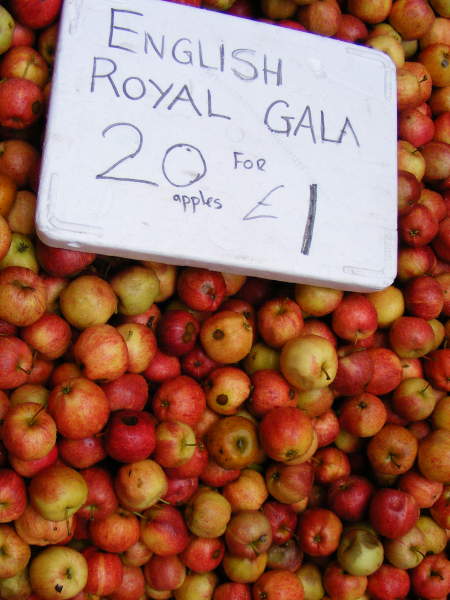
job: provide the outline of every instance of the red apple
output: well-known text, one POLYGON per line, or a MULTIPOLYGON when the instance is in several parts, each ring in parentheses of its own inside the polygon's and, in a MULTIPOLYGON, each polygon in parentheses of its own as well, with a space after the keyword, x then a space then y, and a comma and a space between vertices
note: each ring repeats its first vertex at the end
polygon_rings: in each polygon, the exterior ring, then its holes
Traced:
POLYGON ((24 129, 35 123, 42 113, 44 107, 42 90, 37 84, 30 80, 22 77, 13 77, 8 79, 3 79, 0 83, 0 125, 3 127, 8 127, 12 129, 24 129))
POLYGON ((88 594, 103 596, 108 596, 114 592, 120 585, 122 581, 123 571, 122 563, 119 556, 116 554, 101 551, 93 547, 89 547, 82 553, 87 562, 88 570, 88 577, 84 591, 88 594))
POLYGON ((280 348, 289 340, 298 336, 303 328, 303 319, 302 312, 297 303, 288 298, 274 298, 266 301, 258 310, 257 315, 257 324, 258 330, 265 343, 274 348, 280 348))
POLYGON ((375 530, 380 534, 391 539, 395 539, 404 535, 415 525, 419 517, 420 511, 418 506, 413 496, 401 490, 386 488, 377 491, 372 498, 369 509, 369 513, 370 521, 375 530))
POLYGON ((154 421, 153 417, 147 412, 125 409, 114 413, 108 424, 105 440, 105 448, 108 455, 120 462, 129 463, 146 459, 153 452, 156 443, 154 421))
POLYGON ((143 410, 147 402, 148 396, 148 385, 143 375, 134 373, 126 373, 114 380, 101 385, 101 387, 105 393, 109 403, 110 410, 113 411, 127 409, 139 411, 143 410))
POLYGON ((374 492, 374 486, 364 477, 352 474, 332 482, 328 490, 328 505, 331 510, 342 519, 353 522, 357 521, 361 521, 364 517, 368 508, 370 500, 374 492))
POLYGON ((128 366, 128 353, 126 344, 119 332, 113 326, 106 324, 88 327, 80 334, 73 347, 73 351, 76 362, 82 364, 82 371, 85 377, 94 380, 112 380, 124 374, 128 366))
POLYGON ((403 569, 397 568, 385 562, 377 571, 368 576, 368 582, 367 591, 374 600, 394 600, 406 597, 410 588, 410 582, 408 572, 403 569))
POLYGON ((60 456, 64 462, 73 467, 79 469, 87 468, 106 458, 106 452, 104 446, 103 438, 98 436, 90 436, 82 439, 75 440, 64 438, 60 438, 57 443, 60 456))
POLYGON ((3 442, 8 451, 21 460, 34 460, 42 458, 48 454, 55 445, 57 432, 55 422, 52 417, 48 414, 43 406, 35 403, 24 403, 15 406, 11 406, 4 420, 3 429, 3 442))
POLYGON ((138 519, 134 514, 119 507, 103 519, 90 521, 89 526, 89 534, 93 544, 106 552, 117 553, 124 552, 132 546, 138 541, 140 533, 138 519))
POLYGON ((4 268, 0 272, 0 317, 14 325, 21 326, 26 326, 30 325, 39 319, 44 313, 46 309, 46 291, 45 286, 41 278, 31 270, 23 267, 16 267, 13 266, 4 268))
POLYGON ((97 384, 83 377, 69 379, 54 387, 49 396, 48 403, 48 410, 55 420, 59 432, 65 437, 71 439, 81 439, 92 436, 100 432, 107 422, 110 411, 108 401, 104 392, 97 384))
POLYGON ((343 528, 340 520, 334 513, 327 509, 318 508, 309 509, 300 515, 297 532, 301 549, 306 553, 315 557, 328 556, 337 550, 342 532, 343 528))
POLYGON ((13 469, 0 469, 0 523, 5 523, 17 519, 24 511, 27 503, 26 492, 24 481, 13 469))
POLYGON ((271 410, 264 415, 259 427, 259 434, 262 446, 265 452, 274 460, 294 464, 298 464, 304 461, 304 457, 313 442, 313 429, 311 419, 307 416, 299 409, 292 407, 278 407, 271 410))
POLYGON ((208 311, 215 311, 223 301, 226 289, 225 281, 221 273, 200 268, 188 267, 181 271, 177 279, 177 291, 180 298, 188 307, 195 310, 208 311))
POLYGON ((108 471, 100 467, 92 467, 80 471, 88 487, 88 494, 85 504, 80 509, 77 514, 81 517, 90 520, 97 520, 105 518, 116 511, 118 504, 117 498, 114 491, 112 478, 108 471))

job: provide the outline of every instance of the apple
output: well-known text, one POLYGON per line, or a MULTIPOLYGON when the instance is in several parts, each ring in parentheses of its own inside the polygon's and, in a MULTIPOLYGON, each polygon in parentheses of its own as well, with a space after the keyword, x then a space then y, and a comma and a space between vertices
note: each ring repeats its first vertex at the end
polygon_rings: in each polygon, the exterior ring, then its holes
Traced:
POLYGON ((399 116, 398 127, 398 132, 400 137, 417 147, 421 146, 429 142, 434 138, 435 132, 435 126, 433 120, 428 116, 419 111, 417 108, 407 108, 402 110, 399 116))
POLYGON ((420 514, 420 510, 413 496, 405 491, 387 488, 377 490, 371 500, 369 511, 370 522, 376 531, 381 535, 390 539, 395 539, 404 535, 416 524, 420 514))
POLYGON ((31 270, 27 268, 18 266, 16 267, 11 266, 5 268, 0 271, 0 317, 15 325, 22 327, 30 325, 38 319, 44 314, 46 307, 46 290, 41 278, 31 270))
POLYGON ((282 373, 289 383, 302 391, 325 387, 331 384, 336 376, 337 368, 337 356, 336 351, 331 342, 317 335, 307 335, 309 336, 298 337, 290 340, 283 346, 280 357, 280 368, 282 373))
POLYGON ((402 369, 399 357, 391 350, 384 347, 378 348, 371 348, 367 350, 373 363, 373 374, 366 386, 365 391, 378 396, 390 393, 398 386, 402 379, 402 369))
POLYGON ((117 307, 117 298, 110 284, 110 283, 95 275, 81 275, 70 282, 60 293, 60 307, 63 316, 70 324, 79 329, 84 329, 91 326, 106 323, 116 311, 117 307))
POLYGON ((207 405, 218 414, 227 415, 232 415, 237 413, 239 408, 250 394, 251 388, 251 381, 247 374, 242 370, 236 367, 226 366, 215 368, 206 375, 203 380, 207 405))
POLYGON ((75 361, 82 365, 82 374, 89 379, 96 380, 103 380, 107 381, 115 379, 126 372, 128 365, 128 352, 126 344, 121 335, 116 328, 108 324, 101 324, 88 327, 82 331, 73 346, 73 350, 75 361))
POLYGON ((219 366, 217 362, 210 359, 199 345, 194 345, 193 348, 181 357, 181 367, 183 374, 192 377, 197 380, 200 380, 209 375, 213 369, 219 366))
POLYGON ((80 471, 88 487, 88 492, 85 504, 79 510, 77 515, 88 520, 95 520, 104 519, 115 511, 118 507, 118 501, 114 491, 112 478, 109 472, 101 467, 91 467, 80 471))
POLYGON ((252 590, 253 598, 269 598, 272 600, 298 600, 303 599, 303 587, 300 581, 293 572, 283 569, 276 569, 264 572, 254 584, 252 590))
POLYGON ((156 442, 154 420, 152 416, 146 412, 127 409, 114 412, 108 424, 105 439, 105 448, 108 455, 120 462, 127 463, 139 461, 148 458, 155 448, 156 442))
POLYGON ((307 284, 296 284, 294 290, 296 302, 300 307, 304 315, 320 317, 333 312, 340 302, 343 296, 342 291, 324 287, 307 284))
POLYGON ((439 554, 440 552, 444 552, 448 541, 446 531, 435 522, 430 516, 422 515, 417 521, 416 525, 422 532, 425 538, 425 542, 427 547, 427 553, 439 554))
POLYGON ((11 47, 2 59, 0 66, 0 76, 3 78, 23 77, 33 82, 42 89, 49 79, 49 72, 47 64, 38 52, 31 47, 27 46, 11 47))
POLYGON ((340 426, 338 418, 333 410, 328 410, 323 413, 312 420, 314 430, 317 437, 317 446, 320 448, 328 445, 332 443, 338 438, 340 431, 340 426))
POLYGON ((380 474, 389 475, 399 475, 410 470, 415 460, 418 449, 418 442, 414 435, 404 427, 392 424, 387 424, 376 434, 371 438, 367 447, 367 455, 373 469, 380 474))
POLYGON ((217 583, 217 575, 212 572, 202 574, 196 573, 187 574, 181 586, 174 591, 173 596, 175 600, 191 600, 191 598, 211 600, 217 583))
POLYGON ((0 55, 5 53, 10 47, 12 43, 15 23, 10 13, 2 6, 0 9, 0 55))
POLYGON ((266 344, 275 348, 280 348, 289 340, 298 336, 303 328, 303 319, 302 312, 298 304, 289 298, 274 298, 265 302, 257 311, 257 324, 259 333, 266 344))
MULTIPOLYGON (((415 175, 406 171, 399 170, 397 180, 397 191, 398 215, 401 216, 410 212, 412 208, 419 200, 421 192, 421 185, 415 176, 415 175)), ((380 295, 380 302, 387 296, 394 295, 390 292, 390 288, 395 286, 389 286, 386 292, 373 292, 375 301, 380 295)), ((381 324, 379 312, 377 309, 377 311, 379 326, 381 327, 386 326, 381 324)), ((394 300, 394 306, 398 307, 398 294, 395 294, 396 303, 394 300)), ((389 310, 389 306, 385 306, 385 310, 389 310)), ((371 299, 371 293, 367 296, 371 299)), ((374 302, 375 308, 377 308, 377 306, 374 302)), ((387 303, 383 302, 383 306, 387 303)), ((376 303, 381 304, 381 302, 376 303)))
POLYGON ((136 543, 131 546, 121 554, 121 559, 124 565, 125 566, 140 567, 145 565, 151 559, 152 553, 144 543, 140 539, 136 543))
POLYGON ((110 410, 114 411, 127 409, 139 411, 143 411, 148 399, 148 384, 142 374, 130 373, 125 374, 114 380, 101 385, 101 387, 105 393, 109 403, 110 410))
POLYGON ((225 536, 225 542, 230 553, 236 556, 248 558, 253 558, 262 553, 266 553, 269 549, 272 543, 272 533, 271 524, 263 512, 252 510, 243 510, 232 516, 226 527, 225 536))
POLYGON ((332 482, 328 490, 328 506, 334 513, 342 519, 353 522, 360 521, 363 519, 368 509, 370 500, 374 493, 374 488, 371 482, 364 477, 351 474, 332 482))
POLYGON ((24 140, 11 139, 0 142, 0 174, 6 175, 13 179, 16 185, 20 188, 27 187, 30 182, 33 173, 39 161, 39 153, 30 143, 24 140))
POLYGON ((303 462, 305 463, 294 465, 288 465, 281 463, 274 463, 268 466, 265 472, 265 476, 266 484, 269 494, 279 502, 289 504, 293 504, 299 502, 310 495, 312 489, 314 474, 314 470, 311 462, 303 462))
POLYGON ((436 429, 430 433, 427 437, 420 441, 417 456, 419 469, 422 474, 427 478, 444 484, 450 480, 450 431, 442 429, 436 429))
POLYGON ((221 467, 211 456, 208 456, 208 460, 199 477, 201 484, 212 487, 222 487, 228 483, 237 480, 241 472, 239 468, 234 469, 221 467))
POLYGON ((304 592, 304 598, 308 600, 320 600, 325 597, 325 591, 323 587, 321 572, 318 566, 311 562, 303 562, 300 568, 295 572, 302 584, 304 592))
POLYGON ((432 413, 436 405, 438 397, 437 391, 432 388, 427 380, 420 378, 409 378, 402 381, 393 393, 391 403, 393 410, 399 415, 409 421, 421 421, 428 418, 432 413))
POLYGON ((3 442, 8 451, 21 460, 33 460, 40 459, 47 455, 55 445, 57 431, 55 423, 52 417, 48 414, 43 406, 35 403, 28 402, 10 407, 5 417, 3 425, 3 442))
POLYGON ((42 241, 38 240, 36 246, 36 250, 37 258, 41 267, 45 270, 47 274, 58 277, 71 277, 86 268, 95 260, 96 254, 91 253, 59 248, 54 248, 46 245, 42 241))
POLYGON ((414 470, 410 470, 402 475, 399 479, 398 484, 399 489, 409 493, 414 497, 420 509, 421 508, 429 508, 433 506, 442 492, 443 488, 443 484, 439 482, 433 481, 424 477, 414 470))
POLYGON ((176 286, 179 297, 188 307, 194 310, 207 311, 216 311, 224 299, 226 288, 225 281, 221 273, 201 268, 187 267, 179 273, 176 286))
POLYGON ((57 17, 61 8, 61 0, 11 0, 10 4, 13 15, 15 16, 20 23, 33 29, 39 29, 49 26, 57 17))
POLYGON ((403 598, 407 596, 410 588, 410 580, 407 571, 393 566, 387 563, 383 563, 379 569, 368 576, 368 580, 367 591, 374 600, 395 600, 398 598, 403 598))
POLYGON ((343 532, 337 552, 337 559, 340 566, 351 575, 363 576, 367 576, 375 572, 382 565, 384 556, 383 545, 374 532, 369 526, 355 524, 343 532))
POLYGON ((23 477, 32 477, 42 469, 55 463, 58 457, 58 452, 57 445, 54 445, 47 455, 39 459, 29 460, 24 460, 17 458, 14 454, 9 454, 8 457, 9 463, 16 473, 23 477))
POLYGON ((108 596, 115 592, 122 582, 123 572, 122 563, 118 555, 98 550, 93 547, 89 547, 82 553, 86 560, 88 569, 88 576, 86 584, 83 591, 88 594, 103 596, 108 596))
POLYGON ((13 469, 0 469, 0 523, 7 523, 16 519, 24 512, 27 503, 26 490, 24 481, 13 469))
MULTIPOLYGON (((143 569, 143 573, 146 583, 154 589, 164 591, 169 591, 178 589, 184 582, 186 575, 186 567, 177 555, 160 556, 154 553, 143 569)), ((155 597, 155 594, 150 594, 150 597, 155 597)))
POLYGON ((39 86, 31 80, 20 77, 11 77, 0 82, 0 125, 3 127, 8 127, 12 129, 24 129, 35 123, 42 114, 43 110, 43 95, 39 86))
POLYGON ((190 426, 185 423, 178 421, 163 421, 157 425, 155 433, 155 441, 154 458, 159 465, 168 468, 180 467, 192 458, 196 444, 196 440, 194 432, 190 426))
POLYGON ((0 580, 0 596, 6 600, 29 600, 36 600, 36 596, 32 592, 28 573, 28 569, 24 569, 16 575, 12 577, 0 580))
POLYGON ((434 340, 433 329, 427 320, 421 317, 409 316, 400 316, 392 325, 389 331, 389 341, 392 348, 400 358, 418 358, 426 355, 432 348, 434 340))
POLYGON ((170 355, 175 356, 181 356, 186 354, 194 348, 199 330, 200 326, 198 321, 188 310, 168 310, 163 314, 161 319, 158 324, 158 340, 160 349, 170 355))
POLYGON ((259 434, 262 447, 267 454, 274 460, 294 464, 298 464, 304 461, 304 457, 313 441, 313 428, 311 419, 300 410, 294 407, 278 407, 272 409, 265 414, 259 426, 259 434))
POLYGON ((77 469, 87 468, 106 458, 106 452, 104 446, 103 438, 98 436, 91 436, 76 440, 64 438, 60 438, 57 443, 59 454, 66 464, 77 469))
POLYGON ((155 355, 157 346, 155 336, 151 329, 142 324, 134 323, 127 323, 116 326, 116 329, 125 341, 127 347, 128 361, 127 371, 131 373, 140 373, 144 372, 155 355))
MULTIPOLYGON (((251 594, 250 589, 248 585, 243 583, 239 583, 227 582, 218 585, 215 589, 214 593, 213 600, 251 600, 251 594)), ((235 4, 239 4, 239 0, 235 3, 235 4)))
POLYGON ((219 310, 209 317, 202 323, 200 331, 200 341, 206 353, 211 359, 224 364, 230 364, 238 362, 243 359, 249 354, 253 341, 253 329, 244 315, 228 310, 219 310))
POLYGON ((344 600, 348 600, 351 598, 358 598, 362 597, 367 587, 367 577, 363 575, 351 575, 345 572, 337 562, 331 562, 326 568, 323 575, 323 584, 326 591, 333 598, 344 600))
POLYGON ((172 506, 158 504, 145 511, 143 518, 140 523, 140 538, 152 552, 161 556, 169 556, 181 553, 186 547, 189 541, 189 537, 188 530, 181 514, 178 509, 172 506))
POLYGON ((0 524, 0 546, 1 550, 0 561, 0 579, 12 577, 16 575, 26 567, 30 559, 31 553, 29 545, 15 532, 14 528, 9 525, 4 524, 0 524))
POLYGON ((384 34, 380 35, 377 35, 373 37, 369 37, 364 43, 365 46, 382 52, 388 55, 396 66, 397 70, 401 69, 405 63, 405 52, 400 41, 398 40, 390 34, 384 34))
POLYGON ((146 369, 142 374, 149 382, 160 383, 178 376, 181 374, 181 367, 179 358, 174 356, 170 356, 157 350, 154 357, 146 369))
POLYGON ((135 515, 119 506, 116 510, 102 519, 89 521, 89 535, 94 545, 106 552, 115 553, 125 552, 139 541, 140 534, 139 521, 135 515))
POLYGON ((350 475, 350 463, 348 457, 343 451, 333 447, 326 447, 318 450, 314 455, 312 461, 314 468, 314 478, 316 483, 323 485, 329 485, 334 481, 341 478, 350 475))
POLYGON ((387 419, 387 412, 384 403, 376 396, 366 392, 345 399, 341 406, 339 420, 341 427, 350 433, 358 437, 373 437, 384 425, 387 419))
POLYGON ((61 599, 65 600, 73 597, 77 594, 85 587, 88 577, 88 569, 86 559, 78 551, 66 546, 50 546, 41 551, 31 560, 29 573, 31 586, 34 592, 43 600, 54 600, 61 599))
POLYGON ((319 3, 315 2, 299 8, 297 14, 298 21, 310 32, 329 37, 334 36, 338 29, 341 16, 341 11, 339 5, 332 0, 322 0, 319 3))
POLYGON ((224 534, 229 521, 231 517, 231 506, 224 496, 218 492, 210 488, 205 487, 199 489, 194 495, 186 507, 185 512, 185 520, 190 532, 199 537, 211 538, 215 538, 224 534))
POLYGON ((337 550, 342 532, 342 523, 338 517, 328 509, 322 508, 310 508, 300 515, 298 523, 297 531, 300 547, 303 551, 311 556, 317 557, 328 556, 337 550))
POLYGON ((424 558, 426 551, 426 542, 425 537, 421 530, 415 525, 407 533, 400 537, 393 540, 387 540, 384 545, 386 558, 389 563, 400 569, 411 569, 417 566, 424 558))
POLYGON ((294 16, 296 10, 297 4, 290 0, 262 0, 261 7, 262 13, 270 19, 288 19, 294 16))
POLYGON ((137 511, 145 510, 157 502, 164 496, 167 491, 167 478, 162 469, 156 462, 150 459, 143 460, 121 466, 116 474, 114 483, 117 496, 121 505, 128 510, 137 511))
POLYGON ((434 86, 439 87, 445 87, 450 85, 450 67, 449 63, 450 45, 446 43, 434 43, 424 48, 419 54, 418 61, 423 64, 430 73, 434 86))
POLYGON ((243 510, 257 510, 261 508, 267 499, 268 494, 263 475, 254 469, 249 468, 241 470, 239 477, 234 481, 227 483, 222 489, 222 493, 231 505, 233 513, 243 510))
POLYGON ((180 555, 183 564, 191 571, 202 573, 212 571, 218 567, 222 561, 224 555, 225 547, 223 541, 219 538, 210 538, 192 537, 186 547, 180 555))
POLYGON ((81 474, 77 471, 62 464, 53 464, 40 471, 31 479, 28 490, 31 503, 36 510, 46 519, 54 521, 63 521, 68 519, 72 515, 86 502, 88 491, 87 485, 81 474))
POLYGON ((118 298, 118 310, 121 314, 133 316, 142 313, 150 308, 159 292, 159 280, 152 268, 139 265, 133 265, 121 270, 110 279, 111 286, 118 298))
POLYGON ((184 422, 192 427, 198 423, 206 406, 205 394, 201 386, 191 377, 184 375, 180 375, 171 378, 161 384, 154 395, 152 401, 152 409, 153 413, 159 421, 168 421, 172 420, 184 422))
POLYGON ((34 546, 45 546, 63 543, 74 530, 75 522, 75 515, 70 516, 66 521, 55 521, 44 519, 29 503, 22 514, 15 520, 14 525, 16 531, 23 541, 34 546))
POLYGON ((450 561, 446 558, 444 554, 426 556, 422 562, 411 571, 411 586, 415 594, 428 598, 446 597, 450 588, 450 561))

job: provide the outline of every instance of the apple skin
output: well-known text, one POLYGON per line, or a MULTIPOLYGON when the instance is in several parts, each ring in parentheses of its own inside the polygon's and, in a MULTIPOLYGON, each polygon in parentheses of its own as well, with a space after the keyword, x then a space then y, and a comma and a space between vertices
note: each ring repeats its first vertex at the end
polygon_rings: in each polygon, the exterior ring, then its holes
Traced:
POLYGON ((71 277, 81 271, 92 263, 96 257, 97 254, 66 249, 54 248, 49 246, 38 240, 36 246, 36 251, 38 260, 42 268, 50 275, 58 277, 71 277))
POLYGON ((82 439, 96 435, 103 429, 108 419, 110 412, 108 400, 102 389, 95 383, 84 377, 78 377, 69 379, 54 387, 49 395, 48 404, 49 413, 53 416, 59 433, 69 439, 82 439))
POLYGON ((446 597, 450 588, 450 562, 444 554, 427 555, 422 562, 411 571, 411 586, 414 593, 426 598, 431 598, 446 597))
POLYGON ((320 508, 313 508, 306 511, 300 515, 297 530, 300 546, 303 551, 311 556, 318 557, 328 556, 337 550, 342 532, 343 528, 342 523, 338 517, 328 509, 320 508))
POLYGON ((75 361, 82 365, 82 372, 85 377, 92 380, 102 380, 106 381, 113 380, 122 375, 126 372, 128 365, 128 353, 126 344, 119 332, 112 326, 108 324, 101 324, 88 327, 81 333, 73 346, 73 352, 75 361))
POLYGON ((364 350, 355 350, 354 346, 350 347, 344 346, 338 349, 338 366, 336 376, 331 387, 339 396, 351 396, 362 393, 373 374, 373 364, 370 354, 364 350))
POLYGON ((104 442, 102 437, 96 436, 91 436, 78 440, 72 440, 65 438, 61 438, 57 441, 58 451, 63 461, 70 466, 79 469, 87 468, 106 458, 106 452, 104 448, 104 442))
POLYGON ((155 336, 151 329, 139 323, 127 323, 116 326, 116 329, 123 338, 127 346, 128 362, 127 371, 131 373, 141 373, 145 371, 154 357, 156 352, 157 345, 155 336))
POLYGON ((427 478, 444 484, 450 481, 450 432, 443 429, 436 429, 420 442, 418 452, 418 464, 420 472, 427 478))
POLYGON ((186 567, 192 571, 202 573, 212 571, 218 567, 223 559, 225 548, 223 541, 219 538, 207 538, 193 537, 180 555, 181 560, 186 567))
POLYGON ((42 469, 55 463, 58 458, 58 452, 57 445, 56 445, 42 458, 29 461, 24 461, 11 454, 8 457, 9 463, 16 473, 23 477, 31 478, 42 469))
POLYGON ((239 583, 227 582, 218 585, 214 592, 213 600, 251 600, 251 594, 250 589, 248 585, 243 583, 239 583))
POLYGON ((304 461, 304 457, 313 440, 313 426, 310 418, 299 409, 292 407, 278 407, 272 409, 265 414, 259 426, 259 433, 261 444, 265 452, 274 460, 291 464, 298 464, 304 461))
POLYGON ((297 337, 300 333, 303 327, 303 319, 302 312, 298 304, 289 298, 274 298, 267 301, 258 309, 257 316, 257 322, 258 330, 265 343, 270 346, 276 348, 280 348, 290 339, 297 337))
POLYGON ((323 584, 328 594, 337 600, 345 600, 349 598, 358 598, 362 597, 367 587, 367 576, 362 576, 350 575, 343 570, 339 563, 335 562, 331 562, 326 568, 323 575, 323 584))
POLYGON ((105 448, 107 453, 115 460, 125 463, 136 462, 148 458, 155 448, 156 443, 154 417, 146 412, 128 409, 115 411, 110 419, 106 430, 105 441, 105 448))
POLYGON ((191 427, 185 423, 178 421, 163 421, 156 426, 155 434, 156 442, 154 452, 154 460, 163 467, 168 468, 175 468, 181 466, 190 460, 193 456, 196 444, 195 434, 191 427))
MULTIPOLYGON (((218 465, 224 469, 234 470, 245 468, 258 461, 259 452, 260 448, 258 440, 258 431, 256 426, 252 421, 245 417, 237 415, 233 415, 217 420, 209 429, 206 435, 206 443, 209 455, 218 465)), ((260 443, 264 444, 262 438, 260 443)))
POLYGON ((353 343, 366 338, 373 334, 377 328, 378 322, 376 310, 372 303, 363 294, 355 293, 351 293, 344 296, 337 308, 333 311, 332 318, 332 327, 334 332, 341 338, 349 341, 353 343))
POLYGON ((21 460, 34 460, 42 458, 48 454, 55 445, 57 432, 55 422, 51 416, 46 412, 43 406, 35 403, 24 403, 11 407, 5 417, 3 425, 3 442, 8 451, 21 460))
POLYGON ((6 523, 15 520, 24 512, 27 502, 26 491, 24 481, 13 469, 0 469, 0 523, 6 523))
POLYGON ((393 539, 400 537, 407 533, 416 523, 419 518, 420 510, 413 496, 401 490, 397 490, 388 488, 378 490, 372 498, 369 509, 369 513, 370 521, 375 530, 381 535, 388 538, 393 539))
POLYGON ((394 600, 397 598, 403 598, 407 596, 410 588, 410 580, 407 571, 395 567, 385 562, 377 571, 368 576, 368 580, 367 591, 374 600, 394 600))
MULTIPOLYGON (((177 555, 160 556, 154 553, 153 555, 144 567, 143 574, 145 578, 145 582, 153 589, 158 590, 165 591, 178 589, 184 582, 186 575, 186 567, 177 555)), ((151 597, 156 597, 152 593, 151 597)))
POLYGON ((37 84, 27 79, 19 77, 13 77, 0 82, 0 126, 20 130, 28 127, 37 121, 42 114, 44 107, 42 90, 37 84))
POLYGON ((110 410, 113 411, 128 409, 140 411, 144 409, 148 399, 148 384, 143 375, 135 373, 125 373, 125 374, 110 382, 100 385, 105 393, 109 403, 110 410))
POLYGON ((0 78, 24 77, 32 81, 41 88, 47 83, 49 76, 48 66, 39 53, 31 47, 24 46, 20 47, 12 47, 2 58, 0 69, 0 78))
POLYGON ((312 334, 313 335, 301 336, 290 340, 282 347, 280 358, 280 370, 289 383, 301 391, 326 387, 332 383, 336 375, 338 363, 336 351, 332 343, 328 340, 319 336, 312 334))
POLYGON ((51 24, 57 17, 60 12, 62 0, 12 0, 10 4, 13 14, 21 24, 32 29, 41 29, 51 24))
POLYGON ((120 507, 103 519, 90 521, 89 524, 89 536, 94 545, 106 552, 115 553, 125 552, 135 544, 139 539, 140 532, 138 519, 134 514, 120 507))
POLYGON ((117 298, 109 282, 106 281, 96 275, 90 274, 81 275, 73 279, 61 290, 59 297, 59 305, 63 316, 67 322, 78 329, 84 329, 90 326, 106 323, 116 311, 117 307, 117 298))
POLYGON ((2 553, 0 563, 0 579, 13 577, 25 568, 30 560, 31 552, 29 545, 22 539, 10 525, 0 524, 0 545, 2 549, 2 553))
POLYGON ((0 38, 0 54, 4 53, 10 48, 12 44, 15 25, 14 20, 9 12, 2 6, 0 9, 1 37, 0 38))
POLYGON ((11 266, 5 268, 0 271, 0 318, 4 319, 10 323, 17 326, 22 327, 30 325, 42 316, 46 309, 46 288, 41 278, 31 270, 24 267, 15 267, 11 266))
POLYGON ((118 501, 114 490, 112 477, 108 471, 100 467, 91 467, 80 471, 88 487, 88 495, 85 503, 79 510, 77 515, 88 520, 97 520, 105 518, 114 512, 118 507, 118 501))
POLYGON ((64 600, 71 598, 80 592, 86 586, 88 575, 88 569, 86 560, 82 554, 71 548, 66 546, 51 546, 44 549, 31 560, 29 573, 31 586, 34 592, 43 600, 56 600, 60 598, 64 600))
POLYGON ((155 461, 148 459, 139 461, 121 466, 116 474, 114 484, 116 493, 120 504, 125 508, 132 511, 140 511, 148 509, 167 493, 167 478, 161 467, 155 461), (141 485, 144 480, 145 485, 141 485))
POLYGON ((280 569, 268 570, 260 576, 253 586, 252 591, 253 598, 257 600, 260 598, 270 598, 274 600, 301 600, 304 596, 303 587, 297 576, 293 573, 287 570, 280 569))
POLYGON ((338 516, 342 519, 353 522, 361 521, 365 516, 369 506, 370 501, 374 493, 374 486, 369 480, 361 476, 352 474, 346 477, 343 477, 331 483, 327 495, 329 508, 338 516))
POLYGON ((179 375, 164 382, 159 387, 155 393, 152 400, 152 410, 154 414, 159 421, 167 421, 174 420, 183 422, 193 427, 197 424, 206 407, 206 401, 205 394, 201 386, 192 378, 185 375, 179 375))
POLYGON ((114 592, 121 585, 123 574, 123 569, 120 557, 116 554, 100 551, 94 547, 89 547, 82 553, 86 560, 88 568, 88 576, 86 584, 84 588, 85 593, 102 596, 108 596, 114 592))
POLYGON ((410 470, 400 477, 398 483, 398 488, 412 495, 415 499, 420 509, 425 508, 431 508, 437 501, 443 490, 444 485, 440 482, 433 481, 424 477, 414 470, 410 470))
POLYGON ((269 549, 272 543, 272 530, 270 522, 263 512, 257 511, 248 511, 244 510, 231 517, 225 532, 225 542, 230 553, 236 556, 248 558, 253 558, 262 553, 266 553, 269 549))
POLYGON ((175 590, 173 596, 175 600, 189 600, 193 598, 203 599, 202 598, 208 599, 212 598, 218 579, 216 574, 212 572, 202 574, 196 573, 187 574, 181 586, 175 590))
POLYGON ((410 470, 414 463, 417 454, 418 446, 417 438, 404 427, 392 424, 387 424, 373 437, 370 440, 367 449, 367 454, 373 469, 380 474, 389 475, 399 475, 410 470))
POLYGON ((382 565, 384 556, 383 545, 370 527, 358 525, 354 525, 344 532, 340 541, 337 553, 337 559, 341 567, 348 573, 359 576, 367 576, 373 573, 382 565))
POLYGON ((186 508, 184 517, 190 532, 199 537, 214 538, 219 537, 224 534, 228 523, 231 517, 231 506, 227 500, 218 492, 212 489, 204 487, 198 490, 191 499, 186 508))
POLYGON ((207 311, 216 311, 225 298, 226 286, 225 281, 221 273, 200 268, 188 267, 181 271, 178 276, 176 286, 179 297, 188 307, 194 310, 207 311))

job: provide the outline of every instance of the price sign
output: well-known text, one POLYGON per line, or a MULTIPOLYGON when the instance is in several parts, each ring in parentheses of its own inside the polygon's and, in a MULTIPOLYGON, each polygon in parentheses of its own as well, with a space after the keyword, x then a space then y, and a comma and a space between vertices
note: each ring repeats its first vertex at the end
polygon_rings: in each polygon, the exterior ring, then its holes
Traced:
POLYGON ((356 290, 374 290, 390 285, 396 273, 396 109, 395 68, 388 56, 367 48, 259 22, 157 0, 65 0, 49 112, 36 222, 39 235, 48 244, 103 253, 254 275, 288 281, 301 281, 356 290))

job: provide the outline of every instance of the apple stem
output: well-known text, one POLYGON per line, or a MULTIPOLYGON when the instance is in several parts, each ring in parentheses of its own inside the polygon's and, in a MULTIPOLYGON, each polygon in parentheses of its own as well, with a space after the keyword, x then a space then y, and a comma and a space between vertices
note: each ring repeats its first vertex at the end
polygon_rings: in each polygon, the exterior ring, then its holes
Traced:
POLYGON ((322 366, 321 369, 322 372, 325 373, 326 379, 329 381, 331 378, 324 366, 322 366))
POLYGON ((33 426, 38 415, 44 410, 45 410, 45 405, 41 405, 40 407, 33 416, 29 422, 30 426, 33 426))

